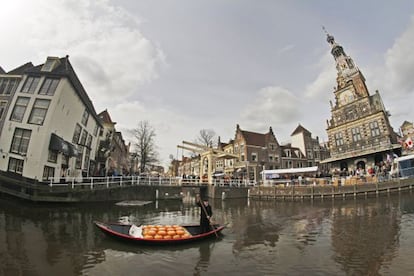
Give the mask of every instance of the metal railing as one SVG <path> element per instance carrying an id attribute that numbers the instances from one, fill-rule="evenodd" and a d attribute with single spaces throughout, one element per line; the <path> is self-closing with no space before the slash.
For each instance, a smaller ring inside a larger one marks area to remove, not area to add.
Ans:
<path id="1" fill-rule="evenodd" d="M 143 176 L 109 176 L 105 177 L 70 177 L 60 178 L 50 177 L 47 183 L 49 187 L 64 187 L 74 189 L 77 187 L 89 187 L 90 189 L 99 188 L 107 188 L 127 186 L 185 186 L 204 186 L 209 184 L 206 180 L 202 181 L 199 179 L 185 179 L 178 177 L 165 177 Z M 214 179 L 212 185 L 219 186 L 240 187 L 255 186 L 257 182 L 250 180 L 234 180 Z"/>

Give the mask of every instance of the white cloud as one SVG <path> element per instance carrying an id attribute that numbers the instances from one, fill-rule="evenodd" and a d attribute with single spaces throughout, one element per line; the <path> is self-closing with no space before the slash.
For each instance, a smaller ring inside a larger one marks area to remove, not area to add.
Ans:
<path id="1" fill-rule="evenodd" d="M 414 44 L 414 17 L 412 17 L 411 22 L 407 29 L 403 33 L 400 37 L 397 38 L 394 44 L 387 52 L 385 58 L 385 63 L 387 72 L 386 79 L 388 79 L 388 84 L 392 84 L 395 96 L 400 95 L 404 96 L 405 94 L 413 92 L 414 88 L 414 80 L 412 72 L 414 71 L 414 50 L 413 52 Z"/>
<path id="2" fill-rule="evenodd" d="M 334 60 L 332 56 L 328 53 L 322 57 L 320 61 L 315 67 L 315 71 L 319 73 L 314 81 L 307 85 L 305 89 L 305 97 L 310 100 L 316 100 L 321 101 L 325 103 L 327 102 L 327 96 L 331 97 L 331 94 L 327 94 L 331 91 L 333 91 L 333 87 L 336 83 L 335 78 L 336 80 L 336 73 Z"/>
<path id="3" fill-rule="evenodd" d="M 282 55 L 293 50 L 295 47 L 296 46 L 292 44 L 288 44 L 290 45 L 287 45 L 279 50 L 277 53 L 279 54 L 277 55 Z"/>
<path id="4" fill-rule="evenodd" d="M 384 67 L 370 68 L 371 72 L 368 81 L 372 83 L 370 88 L 371 94 L 377 89 L 379 90 L 385 106 L 390 112 L 392 116 L 390 117 L 392 125 L 396 131 L 405 120 L 414 121 L 414 115 L 411 102 L 414 89 L 414 80 L 412 73 L 414 70 L 414 53 L 412 49 L 414 48 L 414 17 L 412 17 L 410 23 L 400 36 L 396 38 L 394 44 L 386 52 L 384 56 Z"/>
<path id="5" fill-rule="evenodd" d="M 124 100 L 133 94 L 140 85 L 147 83 L 158 77 L 159 66 L 165 64 L 163 52 L 157 47 L 140 32 L 138 19 L 122 8 L 112 6 L 110 2 L 103 0 L 99 1 L 47 0 L 31 1 L 15 0 L 8 3 L 0 13 L 1 36 L 15 38 L 15 40 L 7 40 L 3 46 L 13 50 L 10 54 L 22 56 L 21 64 L 13 64 L 14 68 L 30 60 L 37 64 L 45 61 L 47 56 L 52 55 L 61 57 L 68 54 L 77 74 L 89 95 L 94 101 L 99 100 L 102 107 Z M 9 17 L 10 10 L 14 10 L 13 15 L 19 14 L 18 19 Z M 24 59 L 24 54 L 29 54 L 28 60 Z M 15 56 L 12 60 L 19 60 Z M 13 28 L 4 26 L 14 26 Z"/>
<path id="6" fill-rule="evenodd" d="M 301 99 L 296 96 L 290 91 L 281 87 L 267 87 L 258 91 L 254 101 L 242 110 L 241 115 L 243 122 L 242 130 L 244 129 L 261 132 L 265 132 L 271 126 L 277 126 L 277 128 L 282 128 L 287 125 L 289 126 L 295 125 L 302 114 L 301 107 L 302 104 Z"/>

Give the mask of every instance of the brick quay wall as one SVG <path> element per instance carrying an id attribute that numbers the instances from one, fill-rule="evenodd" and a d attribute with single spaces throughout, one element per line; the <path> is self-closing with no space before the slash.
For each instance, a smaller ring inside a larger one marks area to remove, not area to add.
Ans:
<path id="1" fill-rule="evenodd" d="M 269 200 L 273 199 L 278 200 L 298 200 L 307 199 L 340 198 L 372 197 L 393 193 L 412 191 L 414 184 L 414 178 L 409 179 L 393 179 L 388 181 L 378 182 L 369 182 L 340 185 L 336 184 L 332 185 L 301 185 L 279 186 L 257 186 L 249 189 L 249 198 L 261 200 Z"/>
<path id="2" fill-rule="evenodd" d="M 105 185 L 100 184 L 84 183 L 72 187 L 70 183 L 59 186 L 51 186 L 26 179 L 6 178 L 0 174 L 0 193 L 7 194 L 18 198 L 36 202 L 92 202 L 138 200 L 145 200 L 149 201 L 174 199 L 181 200 L 186 189 L 195 190 L 203 195 L 211 198 L 224 200 L 240 198 L 249 198 L 255 200 L 291 200 L 337 198 L 370 197 L 399 192 L 413 192 L 414 178 L 406 179 L 395 179 L 379 182 L 335 182 L 328 184 L 288 185 L 277 185 L 273 186 L 259 185 L 242 186 L 210 185 L 205 184 L 201 185 L 188 186 L 159 184 L 155 182 L 151 184 L 122 182 L 121 186 L 119 182 Z"/>

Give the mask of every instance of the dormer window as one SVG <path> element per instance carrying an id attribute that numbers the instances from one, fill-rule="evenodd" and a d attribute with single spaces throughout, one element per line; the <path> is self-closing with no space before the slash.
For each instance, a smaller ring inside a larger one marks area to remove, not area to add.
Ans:
<path id="1" fill-rule="evenodd" d="M 60 64 L 59 58 L 57 57 L 48 57 L 46 61 L 42 67 L 41 71 L 50 72 Z"/>
<path id="2" fill-rule="evenodd" d="M 287 157 L 291 157 L 291 152 L 288 148 L 285 152 Z"/>

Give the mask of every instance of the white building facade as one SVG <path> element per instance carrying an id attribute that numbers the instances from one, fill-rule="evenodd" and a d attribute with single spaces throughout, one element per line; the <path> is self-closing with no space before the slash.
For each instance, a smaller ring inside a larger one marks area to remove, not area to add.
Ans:
<path id="1" fill-rule="evenodd" d="M 26 70 L 12 100 L 6 116 L 0 139 L 0 171 L 7 173 L 41 181 L 58 180 L 64 180 L 68 177 L 75 177 L 81 180 L 82 176 L 88 176 L 94 165 L 100 123 L 91 101 L 66 56 L 65 58 L 48 57 L 46 63 Z"/>

